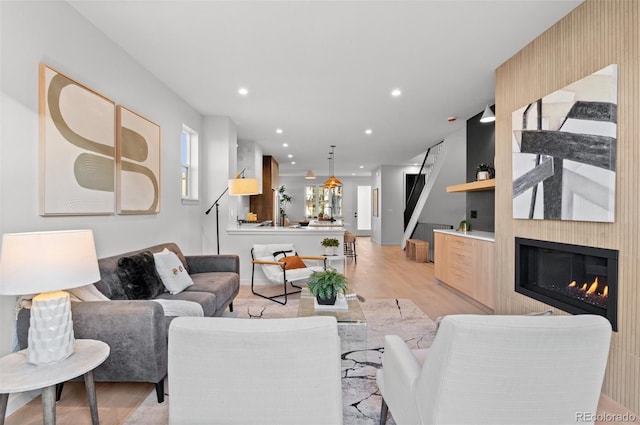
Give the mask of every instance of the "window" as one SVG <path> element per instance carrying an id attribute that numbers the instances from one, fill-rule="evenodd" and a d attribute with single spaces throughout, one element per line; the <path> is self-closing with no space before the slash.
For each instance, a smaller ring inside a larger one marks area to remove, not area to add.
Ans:
<path id="1" fill-rule="evenodd" d="M 332 189 L 328 189 L 321 185 L 317 186 L 305 186 L 305 214 L 306 218 L 334 217 L 334 218 L 342 216 L 342 186 Z"/>
<path id="2" fill-rule="evenodd" d="M 197 201 L 199 196 L 198 191 L 198 134 L 186 126 L 183 125 L 181 136 L 181 196 L 183 200 L 192 201 Z"/>

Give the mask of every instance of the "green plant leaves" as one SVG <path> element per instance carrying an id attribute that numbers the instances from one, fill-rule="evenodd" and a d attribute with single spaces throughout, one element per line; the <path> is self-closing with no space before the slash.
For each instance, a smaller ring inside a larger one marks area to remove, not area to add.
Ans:
<path id="1" fill-rule="evenodd" d="M 310 293 L 323 299 L 327 299 L 341 291 L 345 293 L 347 286 L 347 280 L 345 276 L 334 270 L 327 270 L 320 272 L 313 272 L 308 281 L 308 286 Z"/>
<path id="2" fill-rule="evenodd" d="M 324 247 L 338 247 L 339 245 L 339 240 L 335 238 L 325 238 L 321 241 L 321 245 Z"/>

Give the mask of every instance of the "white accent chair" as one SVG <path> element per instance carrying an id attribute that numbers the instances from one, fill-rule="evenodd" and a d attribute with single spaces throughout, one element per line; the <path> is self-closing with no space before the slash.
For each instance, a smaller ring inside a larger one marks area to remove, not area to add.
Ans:
<path id="1" fill-rule="evenodd" d="M 185 317 L 175 318 L 170 325 L 168 354 L 169 408 L 169 421 L 170 425 L 217 424 L 231 425 L 268 424 L 288 425 L 323 424 L 341 425 L 343 421 L 340 346 L 336 319 L 327 315 L 301 318 L 271 319 L 207 318 Z"/>
<path id="2" fill-rule="evenodd" d="M 252 270 L 251 289 L 253 294 L 283 305 L 287 303 L 289 295 L 301 292 L 301 287 L 293 283 L 308 279 L 314 271 L 322 271 L 326 269 L 326 257 L 320 256 L 299 256 L 293 244 L 254 244 L 251 251 L 252 261 Z M 269 281 L 283 285 L 283 292 L 273 295 L 266 295 L 255 290 L 254 285 L 256 266 L 259 266 Z M 286 269 L 287 257 L 296 256 L 302 259 L 307 266 L 306 268 Z M 287 284 L 294 288 L 289 290 Z M 315 265 L 315 266 L 309 264 L 322 264 L 322 266 Z"/>
<path id="3" fill-rule="evenodd" d="M 596 413 L 610 345 L 611 327 L 608 321 L 602 317 L 594 315 L 560 316 L 512 316 L 453 315 L 442 318 L 436 338 L 429 350 L 410 350 L 399 336 L 385 336 L 383 366 L 377 373 L 377 382 L 383 399 L 380 424 L 385 424 L 389 409 L 397 425 L 455 424 L 493 425 L 594 423 L 585 419 L 587 415 Z"/>

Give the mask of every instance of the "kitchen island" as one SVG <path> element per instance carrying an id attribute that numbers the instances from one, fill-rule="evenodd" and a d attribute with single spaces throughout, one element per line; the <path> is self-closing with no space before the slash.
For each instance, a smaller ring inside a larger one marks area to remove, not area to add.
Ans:
<path id="1" fill-rule="evenodd" d="M 238 253 L 240 257 L 240 276 L 241 284 L 251 284 L 252 264 L 251 249 L 254 244 L 292 243 L 300 255 L 318 256 L 323 254 L 323 249 L 320 242 L 326 238 L 337 238 L 340 243 L 337 254 L 342 254 L 345 229 L 341 227 L 330 226 L 324 227 L 295 227 L 273 226 L 260 226 L 256 224 L 248 224 L 244 223 L 226 230 L 230 244 L 225 251 Z M 272 284 L 264 275 L 258 266 L 255 275 L 255 284 Z"/>

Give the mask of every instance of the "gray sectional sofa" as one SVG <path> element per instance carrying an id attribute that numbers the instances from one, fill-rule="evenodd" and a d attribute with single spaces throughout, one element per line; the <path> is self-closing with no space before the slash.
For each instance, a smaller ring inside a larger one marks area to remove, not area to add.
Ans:
<path id="1" fill-rule="evenodd" d="M 156 384 L 157 400 L 162 403 L 164 396 L 163 381 L 167 373 L 167 345 L 168 327 L 173 317 L 165 315 L 162 305 L 155 301 L 138 299 L 131 301 L 123 290 L 122 274 L 118 272 L 118 261 L 124 257 L 131 257 L 146 251 L 157 254 L 167 248 L 178 256 L 193 281 L 192 285 L 176 295 L 165 292 L 155 298 L 195 301 L 201 306 L 205 317 L 220 316 L 228 306 L 233 311 L 233 301 L 239 290 L 239 257 L 235 255 L 209 255 L 185 256 L 177 245 L 172 242 L 98 260 L 101 278 L 94 286 L 111 301 L 72 302 L 72 311 L 75 337 L 79 339 L 97 339 L 109 344 L 111 351 L 109 358 L 94 371 L 94 380 L 106 382 L 150 382 Z M 27 347 L 30 310 L 23 307 L 18 313 L 18 341 L 22 349 Z"/>

